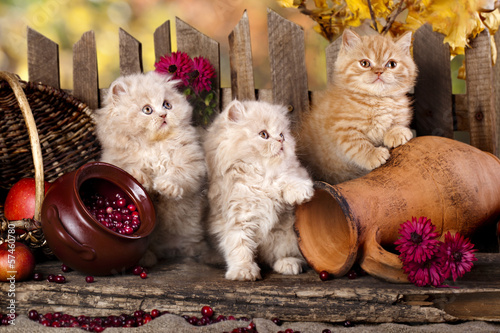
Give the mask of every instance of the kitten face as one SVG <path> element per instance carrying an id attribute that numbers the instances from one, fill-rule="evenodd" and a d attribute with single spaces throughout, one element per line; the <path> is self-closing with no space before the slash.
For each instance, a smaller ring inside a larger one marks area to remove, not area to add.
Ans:
<path id="1" fill-rule="evenodd" d="M 181 126 L 189 126 L 192 110 L 186 99 L 176 88 L 177 81 L 171 81 L 168 76 L 154 72 L 143 74 L 132 75 L 119 78 L 113 82 L 109 89 L 108 95 L 105 101 L 107 105 L 110 126 L 121 133 L 116 135 L 124 135 L 130 138 L 145 139 L 151 141 L 163 140 Z"/>
<path id="2" fill-rule="evenodd" d="M 335 72 L 336 76 L 347 89 L 362 93 L 366 93 L 377 96 L 391 96 L 404 94 L 410 91 L 414 84 L 416 76 L 416 67 L 410 53 L 411 39 L 411 33 L 407 33 L 396 40 L 380 35 L 361 37 L 349 30 L 345 30 L 343 37 L 343 44 L 336 63 Z"/>
<path id="3" fill-rule="evenodd" d="M 287 110 L 283 107 L 261 102 L 243 102 L 233 101 L 225 111 L 225 120 L 227 123 L 228 139 L 233 141 L 234 146 L 234 150 L 242 154 L 248 154 L 269 161 L 280 161 L 286 159 L 294 153 L 295 147 L 295 142 L 289 130 L 289 122 L 286 115 Z"/>

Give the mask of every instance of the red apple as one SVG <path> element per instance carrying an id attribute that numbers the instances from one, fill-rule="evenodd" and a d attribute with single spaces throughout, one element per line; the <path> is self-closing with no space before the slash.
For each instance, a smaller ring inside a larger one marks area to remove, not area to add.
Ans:
<path id="1" fill-rule="evenodd" d="M 23 178 L 14 184 L 8 193 L 4 205 L 4 215 L 7 220 L 20 220 L 24 218 L 33 218 L 35 210 L 35 192 L 36 187 L 34 178 Z M 46 193 L 51 184 L 51 183 L 45 181 L 45 193 Z"/>
<path id="2" fill-rule="evenodd" d="M 29 247 L 22 243 L 18 242 L 5 242 L 0 245 L 0 281 L 5 281 L 14 282 L 26 280 L 32 276 L 35 266 L 35 258 Z"/>

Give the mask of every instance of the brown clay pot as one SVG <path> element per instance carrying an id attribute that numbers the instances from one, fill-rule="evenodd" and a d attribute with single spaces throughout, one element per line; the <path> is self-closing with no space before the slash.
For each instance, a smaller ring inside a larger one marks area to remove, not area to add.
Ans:
<path id="1" fill-rule="evenodd" d="M 500 160 L 491 154 L 479 150 L 471 146 L 454 140 L 438 137 L 426 136 L 413 139 L 403 146 L 393 149 L 390 159 L 383 165 L 363 177 L 332 186 L 323 182 L 315 182 L 315 193 L 312 200 L 297 207 L 295 228 L 297 233 L 300 249 L 310 266 L 318 272 L 325 270 L 338 277 L 347 273 L 356 261 L 371 275 L 393 282 L 408 282 L 401 268 L 401 262 L 395 253 L 388 251 L 399 237 L 398 231 L 401 224 L 414 217 L 424 216 L 430 219 L 442 235 L 447 231 L 457 232 L 469 237 L 477 228 L 497 221 L 500 216 Z"/>
<path id="2" fill-rule="evenodd" d="M 49 247 L 58 258 L 70 267 L 84 273 L 94 275 L 107 275 L 120 273 L 138 262 L 148 248 L 149 236 L 155 225 L 155 211 L 151 200 L 144 188 L 130 175 L 118 167 L 102 162 L 91 162 L 84 165 L 75 171 L 63 175 L 56 180 L 47 193 L 42 206 L 42 229 Z M 118 193 L 132 201 L 137 208 L 141 221 L 141 225 L 138 230 L 131 235 L 122 235 L 107 228 L 97 221 L 85 207 L 82 198 L 86 193 L 99 194 L 109 196 Z"/>

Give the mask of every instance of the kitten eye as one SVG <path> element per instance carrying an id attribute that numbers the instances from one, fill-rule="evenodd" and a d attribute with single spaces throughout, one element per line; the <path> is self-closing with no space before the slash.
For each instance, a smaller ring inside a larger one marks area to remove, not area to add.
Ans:
<path id="1" fill-rule="evenodd" d="M 167 109 L 168 110 L 172 109 L 172 104 L 170 103 L 166 100 L 163 102 L 163 108 Z"/>
<path id="2" fill-rule="evenodd" d="M 145 105 L 142 109 L 142 112 L 147 115 L 149 115 L 153 113 L 154 109 L 149 105 Z"/>
<path id="3" fill-rule="evenodd" d="M 390 60 L 386 63 L 385 67 L 388 68 L 395 68 L 397 66 L 397 62 L 393 60 Z"/>
<path id="4" fill-rule="evenodd" d="M 365 59 L 364 59 L 360 61 L 360 65 L 364 68 L 369 68 L 371 65 L 370 61 L 369 61 Z"/>
<path id="5" fill-rule="evenodd" d="M 265 130 L 264 130 L 259 133 L 260 137 L 267 140 L 269 137 L 269 135 L 267 131 Z"/>
<path id="6" fill-rule="evenodd" d="M 280 133 L 280 138 L 281 136 L 282 141 L 285 141 L 285 137 L 284 137 L 283 133 Z"/>

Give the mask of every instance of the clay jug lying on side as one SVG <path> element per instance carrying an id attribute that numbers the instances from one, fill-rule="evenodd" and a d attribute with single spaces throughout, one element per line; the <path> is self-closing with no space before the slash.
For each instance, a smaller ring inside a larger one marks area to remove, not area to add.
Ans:
<path id="1" fill-rule="evenodd" d="M 332 186 L 323 182 L 315 182 L 316 191 L 312 200 L 297 207 L 295 225 L 301 251 L 311 267 L 318 272 L 325 270 L 338 277 L 347 273 L 356 261 L 369 274 L 391 282 L 407 282 L 407 277 L 401 269 L 402 265 L 397 255 L 384 249 L 391 246 L 399 237 L 398 231 L 401 224 L 414 217 L 426 216 L 436 227 L 436 232 L 456 231 L 467 237 L 479 227 L 496 222 L 500 216 L 500 160 L 491 154 L 479 150 L 469 145 L 453 140 L 439 137 L 427 136 L 413 139 L 392 151 L 390 159 L 382 166 L 363 177 Z"/>

